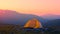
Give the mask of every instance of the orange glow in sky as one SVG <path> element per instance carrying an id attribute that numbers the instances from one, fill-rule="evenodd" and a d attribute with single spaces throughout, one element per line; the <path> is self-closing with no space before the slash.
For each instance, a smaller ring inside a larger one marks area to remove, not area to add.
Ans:
<path id="1" fill-rule="evenodd" d="M 60 15 L 60 0 L 0 0 L 0 9 L 4 9 L 8 10 L 6 9 L 10 10 L 14 10 L 20 13 L 33 14 L 39 15 L 50 14 L 55 14 Z"/>

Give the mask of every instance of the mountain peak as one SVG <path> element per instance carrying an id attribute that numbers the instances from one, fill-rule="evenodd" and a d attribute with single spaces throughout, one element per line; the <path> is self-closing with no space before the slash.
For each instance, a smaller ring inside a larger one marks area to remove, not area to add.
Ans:
<path id="1" fill-rule="evenodd" d="M 0 10 L 0 13 L 9 13 L 12 12 L 10 13 L 15 12 L 17 11 L 9 10 Z"/>

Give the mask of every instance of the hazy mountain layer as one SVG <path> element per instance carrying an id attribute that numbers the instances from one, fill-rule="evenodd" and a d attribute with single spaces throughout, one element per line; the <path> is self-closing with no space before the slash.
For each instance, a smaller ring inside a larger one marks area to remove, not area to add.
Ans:
<path id="1" fill-rule="evenodd" d="M 33 18 L 34 18 L 38 19 L 42 24 L 46 21 L 44 19 L 38 16 L 29 14 L 25 14 L 17 13 L 16 11 L 6 10 L 0 10 L 0 21 L 5 24 L 13 24 L 17 25 L 15 24 L 23 25 L 29 20 Z"/>

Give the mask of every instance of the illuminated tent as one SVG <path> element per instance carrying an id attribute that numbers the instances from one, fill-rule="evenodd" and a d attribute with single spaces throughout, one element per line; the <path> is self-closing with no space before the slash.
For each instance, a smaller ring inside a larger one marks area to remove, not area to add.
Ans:
<path id="1" fill-rule="evenodd" d="M 26 27 L 37 28 L 42 28 L 41 21 L 40 23 L 37 19 L 33 18 L 34 19 L 28 20 L 28 22 L 23 26 Z"/>

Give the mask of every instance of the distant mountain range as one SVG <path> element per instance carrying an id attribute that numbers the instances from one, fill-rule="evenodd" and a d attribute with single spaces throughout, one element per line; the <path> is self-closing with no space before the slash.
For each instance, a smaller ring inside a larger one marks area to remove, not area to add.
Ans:
<path id="1" fill-rule="evenodd" d="M 49 14 L 41 16 L 43 18 L 49 20 L 60 19 L 60 15 L 58 15 Z"/>
<path id="2" fill-rule="evenodd" d="M 13 24 L 18 25 L 16 24 L 23 25 L 29 20 L 33 18 L 36 18 L 37 19 L 42 23 L 46 22 L 46 20 L 38 16 L 30 14 L 25 14 L 17 13 L 16 11 L 6 10 L 0 10 L 0 22 L 6 24 Z"/>

